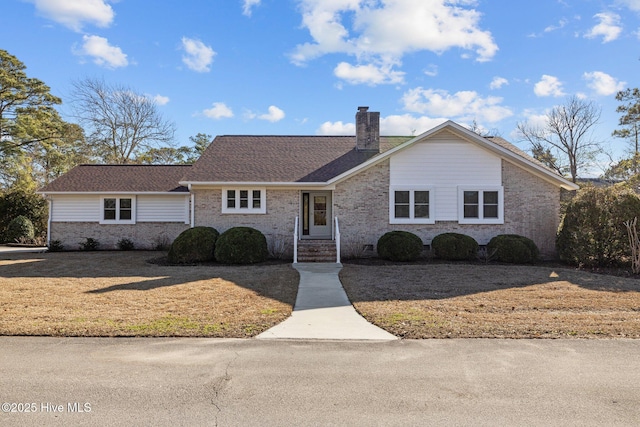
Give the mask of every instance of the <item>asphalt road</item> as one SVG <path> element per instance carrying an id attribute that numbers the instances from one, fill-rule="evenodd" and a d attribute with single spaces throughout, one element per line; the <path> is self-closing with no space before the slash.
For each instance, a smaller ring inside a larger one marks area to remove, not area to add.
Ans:
<path id="1" fill-rule="evenodd" d="M 0 337 L 0 426 L 62 425 L 237 426 L 359 425 L 374 426 L 403 425 L 555 425 L 640 425 L 640 340 L 439 340 L 379 342 L 327 342 L 197 339 L 125 339 Z"/>

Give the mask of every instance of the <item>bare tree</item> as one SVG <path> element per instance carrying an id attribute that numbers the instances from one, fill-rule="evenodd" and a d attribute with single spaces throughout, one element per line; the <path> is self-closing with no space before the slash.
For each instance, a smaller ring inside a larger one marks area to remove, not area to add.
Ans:
<path id="1" fill-rule="evenodd" d="M 153 148 L 158 148 L 172 143 L 175 131 L 175 127 L 173 123 L 164 119 L 158 111 L 157 106 L 153 100 L 146 96 L 138 93 L 128 87 L 120 85 L 109 85 L 101 80 L 87 78 L 73 83 L 72 103 L 76 116 L 83 125 L 87 133 L 87 141 L 93 148 L 97 156 L 106 162 L 123 164 L 131 162 L 140 154 Z"/>
<path id="2" fill-rule="evenodd" d="M 563 104 L 555 107 L 546 116 L 544 125 L 537 126 L 524 122 L 518 123 L 517 128 L 522 138 L 531 144 L 532 152 L 537 153 L 544 153 L 547 159 L 554 159 L 549 166 L 561 173 L 567 173 L 575 183 L 579 170 L 584 167 L 593 163 L 595 157 L 601 150 L 600 143 L 594 139 L 592 132 L 595 125 L 599 122 L 601 110 L 592 102 L 572 96 Z"/>

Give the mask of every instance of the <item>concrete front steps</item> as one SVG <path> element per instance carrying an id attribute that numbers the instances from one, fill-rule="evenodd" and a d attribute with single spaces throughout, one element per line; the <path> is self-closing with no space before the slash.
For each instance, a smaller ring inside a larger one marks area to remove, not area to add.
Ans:
<path id="1" fill-rule="evenodd" d="M 332 240 L 298 240 L 298 262 L 322 262 L 335 263 L 337 258 L 336 246 L 336 242 Z"/>

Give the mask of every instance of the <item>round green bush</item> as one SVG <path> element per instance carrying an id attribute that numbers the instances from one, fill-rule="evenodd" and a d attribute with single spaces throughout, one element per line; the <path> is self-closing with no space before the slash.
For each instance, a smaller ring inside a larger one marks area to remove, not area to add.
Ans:
<path id="1" fill-rule="evenodd" d="M 487 246 L 489 253 L 493 253 L 496 260 L 501 262 L 519 264 L 533 263 L 537 261 L 539 257 L 539 250 L 532 240 L 523 236 L 512 234 L 504 234 L 496 236 L 490 240 Z"/>
<path id="2" fill-rule="evenodd" d="M 6 236 L 8 242 L 12 243 L 20 241 L 22 239 L 33 239 L 35 235 L 35 231 L 34 226 L 31 220 L 25 216 L 19 215 L 9 222 L 7 229 Z"/>
<path id="3" fill-rule="evenodd" d="M 588 187 L 581 188 L 566 206 L 566 210 L 560 226 L 556 242 L 556 247 L 561 260 L 570 264 L 592 267 L 605 267 L 621 265 L 626 263 L 630 252 L 627 231 L 623 223 L 640 216 L 640 198 L 630 189 L 623 186 L 615 186 L 606 188 Z"/>
<path id="4" fill-rule="evenodd" d="M 402 231 L 392 231 L 384 234 L 377 242 L 377 252 L 380 258 L 396 261 L 413 261 L 419 258 L 423 249 L 423 242 L 418 236 L 410 232 Z"/>
<path id="5" fill-rule="evenodd" d="M 455 233 L 443 233 L 433 238 L 431 245 L 436 257 L 446 260 L 468 260 L 475 259 L 478 251 L 478 243 L 471 237 L 463 234 Z"/>
<path id="6" fill-rule="evenodd" d="M 229 229 L 221 234 L 217 241 L 215 249 L 215 259 L 219 262 L 229 264 L 248 264 L 260 262 L 267 260 L 268 256 L 267 242 L 265 237 L 260 231 L 250 227 L 235 227 Z"/>
<path id="7" fill-rule="evenodd" d="M 117 246 L 119 250 L 124 251 L 130 251 L 135 249 L 135 245 L 133 241 L 127 238 L 123 238 L 118 241 Z"/>
<path id="8" fill-rule="evenodd" d="M 48 249 L 49 252 L 60 252 L 64 250 L 64 246 L 60 240 L 53 240 L 49 242 Z"/>
<path id="9" fill-rule="evenodd" d="M 214 253 L 215 247 L 219 234 L 216 228 L 199 226 L 188 229 L 181 233 L 173 242 L 169 250 L 168 257 L 168 262 L 176 264 L 187 264 L 210 261 L 214 260 Z"/>

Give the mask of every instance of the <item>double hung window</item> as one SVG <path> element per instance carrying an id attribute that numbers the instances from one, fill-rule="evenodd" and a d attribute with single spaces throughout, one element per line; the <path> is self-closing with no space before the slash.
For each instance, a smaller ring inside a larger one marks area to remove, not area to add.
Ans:
<path id="1" fill-rule="evenodd" d="M 135 223 L 135 206 L 134 199 L 130 197 L 104 197 L 102 200 L 102 208 L 101 223 L 106 224 L 112 223 L 129 224 Z"/>
<path id="2" fill-rule="evenodd" d="M 238 213 L 257 214 L 266 213 L 266 189 L 222 189 L 222 213 Z"/>
<path id="3" fill-rule="evenodd" d="M 431 187 L 410 188 L 392 186 L 390 190 L 390 223 L 395 224 L 415 224 L 436 223 L 433 215 L 434 209 L 433 197 L 434 192 Z"/>
<path id="4" fill-rule="evenodd" d="M 459 222 L 465 224 L 487 223 L 494 224 L 502 224 L 504 220 L 503 217 L 503 191 L 502 187 L 482 189 L 465 188 L 459 187 Z"/>

